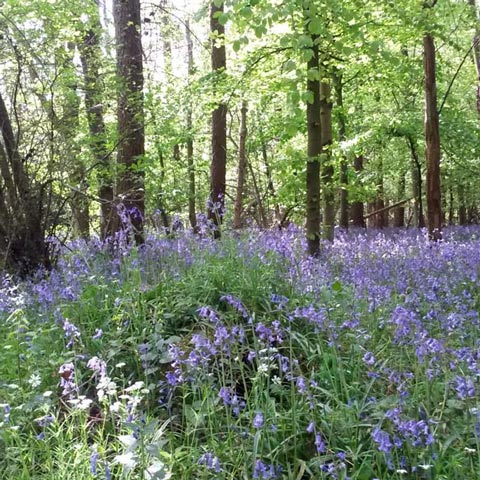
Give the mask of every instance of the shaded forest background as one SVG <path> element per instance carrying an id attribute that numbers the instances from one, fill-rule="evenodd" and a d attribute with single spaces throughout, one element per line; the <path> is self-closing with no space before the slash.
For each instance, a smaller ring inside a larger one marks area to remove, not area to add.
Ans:
<path id="1" fill-rule="evenodd" d="M 71 238 L 110 237 L 126 232 L 142 243 L 149 228 L 162 227 L 168 232 L 187 227 L 201 234 L 208 227 L 220 238 L 222 226 L 241 228 L 248 225 L 284 228 L 290 221 L 306 225 L 309 254 L 317 255 L 321 239 L 334 240 L 334 227 L 428 227 L 431 239 L 440 239 L 442 225 L 476 223 L 479 215 L 478 164 L 479 152 L 480 78 L 479 15 L 475 0 L 406 0 L 401 2 L 288 0 L 282 1 L 250 0 L 201 2 L 116 0 L 98 3 L 94 0 L 4 0 L 0 5 L 0 175 L 0 247 L 2 266 L 26 273 L 40 265 L 50 267 L 52 256 L 47 239 L 55 235 L 62 243 Z"/>

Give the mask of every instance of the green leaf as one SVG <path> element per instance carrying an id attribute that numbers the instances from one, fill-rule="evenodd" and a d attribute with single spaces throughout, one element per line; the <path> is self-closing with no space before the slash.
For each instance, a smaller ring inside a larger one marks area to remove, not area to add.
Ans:
<path id="1" fill-rule="evenodd" d="M 280 46 L 285 48 L 290 46 L 291 44 L 291 36 L 289 35 L 285 35 L 280 38 Z"/>
<path id="2" fill-rule="evenodd" d="M 342 291 L 343 287 L 341 282 L 337 280 L 332 285 L 332 290 L 338 292 Z"/>
<path id="3" fill-rule="evenodd" d="M 314 35 L 318 35 L 322 33 L 323 28 L 323 24 L 320 18 L 316 17 L 312 18 L 308 25 L 308 29 L 310 33 Z"/>
<path id="4" fill-rule="evenodd" d="M 308 70 L 307 75 L 308 80 L 320 80 L 320 73 L 318 69 L 319 68 L 312 68 Z"/>
<path id="5" fill-rule="evenodd" d="M 252 17 L 252 10 L 250 6 L 246 6 L 242 8 L 239 13 L 244 17 L 248 19 Z"/>
<path id="6" fill-rule="evenodd" d="M 300 35 L 298 39 L 298 47 L 301 48 L 305 48 L 309 47 L 309 48 L 313 46 L 313 41 L 311 37 L 312 36 L 304 35 Z"/>
<path id="7" fill-rule="evenodd" d="M 220 24 L 221 25 L 226 25 L 229 19 L 229 17 L 228 13 L 221 13 L 218 17 L 218 21 Z"/>

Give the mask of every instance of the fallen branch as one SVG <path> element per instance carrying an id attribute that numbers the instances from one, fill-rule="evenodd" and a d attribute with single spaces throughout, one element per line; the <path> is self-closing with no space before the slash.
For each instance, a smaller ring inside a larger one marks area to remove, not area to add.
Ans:
<path id="1" fill-rule="evenodd" d="M 373 216 L 384 212 L 397 207 L 408 202 L 409 202 L 414 199 L 412 196 L 411 198 L 404 200 L 401 201 L 391 205 L 375 211 L 363 217 L 365 220 Z"/>

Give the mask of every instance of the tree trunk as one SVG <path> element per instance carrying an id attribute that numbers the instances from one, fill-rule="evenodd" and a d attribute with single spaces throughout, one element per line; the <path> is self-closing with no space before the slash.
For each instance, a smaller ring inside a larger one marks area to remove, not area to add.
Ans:
<path id="1" fill-rule="evenodd" d="M 465 199 L 465 192 L 463 187 L 459 185 L 458 190 L 458 200 L 459 204 L 458 215 L 458 219 L 459 225 L 463 226 L 467 225 L 468 221 L 467 220 L 467 211 Z"/>
<path id="2" fill-rule="evenodd" d="M 405 226 L 405 206 L 402 204 L 395 208 L 394 213 L 394 227 L 401 228 Z M 405 197 L 406 184 L 405 179 L 405 174 L 406 173 L 402 172 L 398 180 L 397 187 L 397 201 L 402 201 Z"/>
<path id="3" fill-rule="evenodd" d="M 163 48 L 164 72 L 167 78 L 167 82 L 171 81 L 171 76 L 173 71 L 172 62 L 172 50 L 171 35 L 170 16 L 168 10 L 169 5 L 167 0 L 160 0 L 160 7 L 162 11 L 161 16 L 161 20 L 160 33 L 162 38 Z"/>
<path id="4" fill-rule="evenodd" d="M 40 265 L 50 269 L 50 261 L 48 249 L 45 240 L 45 212 L 42 193 L 27 175 L 24 162 L 19 153 L 17 141 L 18 136 L 14 132 L 8 111 L 3 98 L 0 93 L 0 132 L 3 144 L 0 140 L 0 171 L 3 182 L 0 186 L 0 253 L 2 258 L 3 266 L 14 270 L 21 275 L 27 275 Z"/>
<path id="5" fill-rule="evenodd" d="M 453 187 L 450 183 L 448 191 L 449 195 L 448 216 L 448 223 L 450 226 L 454 225 L 455 208 L 454 207 L 454 194 Z"/>
<path id="6" fill-rule="evenodd" d="M 64 134 L 70 165 L 71 174 L 70 179 L 73 185 L 76 190 L 72 192 L 70 202 L 73 220 L 73 228 L 74 236 L 79 238 L 88 239 L 90 235 L 90 225 L 89 200 L 85 193 L 87 183 L 86 180 L 86 169 L 81 156 L 81 149 L 76 138 L 77 133 L 80 129 L 79 118 L 80 102 L 80 98 L 78 94 L 77 82 L 74 63 L 75 45 L 69 42 L 65 53 L 67 57 L 65 64 L 67 74 L 70 76 L 68 84 L 69 92 L 65 99 L 64 112 L 62 126 L 62 131 Z"/>
<path id="7" fill-rule="evenodd" d="M 477 112 L 480 116 L 480 23 L 478 15 L 476 0 L 468 0 L 469 5 L 471 6 L 475 17 L 475 32 L 473 40 L 473 52 L 475 65 L 477 74 L 476 99 L 476 104 Z"/>
<path id="8" fill-rule="evenodd" d="M 425 222 L 423 210 L 422 176 L 422 172 L 421 165 L 414 140 L 410 137 L 407 137 L 407 142 L 409 146 L 411 154 L 412 166 L 411 172 L 412 178 L 412 194 L 414 198 L 414 210 L 413 214 L 414 218 L 414 224 L 419 228 L 425 227 Z"/>
<path id="9" fill-rule="evenodd" d="M 100 205 L 100 236 L 102 240 L 113 235 L 113 221 L 115 214 L 113 206 L 113 183 L 109 151 L 107 147 L 106 132 L 103 110 L 104 94 L 99 69 L 101 62 L 101 51 L 99 39 L 101 24 L 97 13 L 90 29 L 84 34 L 82 43 L 78 44 L 84 79 L 85 104 L 89 134 L 89 146 L 93 155 L 98 174 L 99 187 L 98 194 Z"/>
<path id="10" fill-rule="evenodd" d="M 263 162 L 265 166 L 265 173 L 267 180 L 267 185 L 268 191 L 270 195 L 274 202 L 274 210 L 275 220 L 279 223 L 281 219 L 280 208 L 277 200 L 277 196 L 271 172 L 270 164 L 268 159 L 267 146 L 264 139 L 262 137 L 262 142 L 261 149 Z"/>
<path id="11" fill-rule="evenodd" d="M 346 156 L 342 156 L 340 167 L 340 225 L 344 230 L 348 230 L 349 222 L 349 212 L 348 189 L 347 191 L 348 183 L 348 166 Z M 334 86 L 336 99 L 336 103 L 338 110 L 338 117 L 339 139 L 341 141 L 345 141 L 346 137 L 346 120 L 343 102 L 343 86 L 341 73 L 334 76 Z"/>
<path id="12" fill-rule="evenodd" d="M 383 163 L 380 163 L 378 170 L 378 174 L 377 181 L 378 179 L 377 188 L 377 195 L 373 204 L 374 206 L 374 211 L 379 211 L 374 217 L 374 228 L 379 229 L 384 229 L 387 225 L 386 217 L 388 212 L 385 209 L 384 188 L 383 167 Z"/>
<path id="13" fill-rule="evenodd" d="M 256 204 L 258 208 L 258 224 L 263 228 L 268 228 L 268 222 L 266 214 L 265 209 L 259 187 L 257 182 L 255 173 L 250 162 L 247 162 L 247 166 L 251 176 L 253 185 Z"/>
<path id="14" fill-rule="evenodd" d="M 187 129 L 188 133 L 187 142 L 187 160 L 189 184 L 188 189 L 188 203 L 189 217 L 190 225 L 195 232 L 197 227 L 196 212 L 196 196 L 195 173 L 195 168 L 193 154 L 193 115 L 191 103 L 190 101 L 187 110 Z M 189 81 L 191 81 L 194 73 L 193 46 L 189 20 L 188 18 L 185 23 L 185 27 L 188 59 L 188 71 Z"/>
<path id="15" fill-rule="evenodd" d="M 306 184 L 306 233 L 308 249 L 308 253 L 313 256 L 319 255 L 320 241 L 320 228 L 321 218 L 320 195 L 320 157 L 322 150 L 320 107 L 319 55 L 319 51 L 316 37 L 313 37 L 312 57 L 308 62 L 307 67 L 309 73 L 307 83 L 307 89 L 311 94 L 312 101 L 307 104 L 307 153 Z"/>
<path id="16" fill-rule="evenodd" d="M 226 120 L 227 108 L 226 104 L 222 103 L 217 105 L 212 114 L 212 152 L 210 182 L 210 198 L 208 212 L 208 217 L 214 225 L 214 238 L 220 238 L 221 234 L 220 227 L 223 220 L 225 204 L 226 170 L 226 158 L 227 122 Z M 213 73 L 218 81 L 220 77 L 226 68 L 226 53 L 224 41 L 225 28 L 219 21 L 219 15 L 223 14 L 224 10 L 224 4 L 217 6 L 216 2 L 212 2 L 210 10 L 210 26 L 212 38 L 211 60 Z"/>
<path id="17" fill-rule="evenodd" d="M 238 229 L 242 227 L 243 200 L 245 179 L 246 179 L 247 165 L 246 145 L 247 133 L 247 103 L 244 101 L 241 108 L 241 115 L 239 139 L 239 153 L 236 197 L 234 211 L 234 228 Z"/>
<path id="18" fill-rule="evenodd" d="M 364 203 L 361 201 L 352 202 L 350 213 L 352 225 L 354 227 L 361 228 L 365 228 L 366 224 L 364 218 Z M 354 169 L 357 175 L 358 176 L 363 170 L 363 155 L 355 156 L 354 163 Z"/>
<path id="19" fill-rule="evenodd" d="M 140 4 L 139 0 L 114 0 L 114 15 L 117 49 L 117 72 L 119 84 L 117 113 L 119 142 L 117 157 L 117 162 L 120 168 L 117 184 L 117 198 L 123 211 L 122 218 L 117 217 L 116 231 L 131 227 L 137 244 L 143 243 L 144 209 L 144 175 L 141 164 L 144 156 L 144 123 L 143 100 L 143 69 L 141 35 L 141 23 Z"/>
<path id="20" fill-rule="evenodd" d="M 320 108 L 321 128 L 322 152 L 321 156 L 322 168 L 321 175 L 324 206 L 322 237 L 331 242 L 334 240 L 335 208 L 335 197 L 333 187 L 333 177 L 334 171 L 332 163 L 331 148 L 333 138 L 332 133 L 332 107 L 330 91 L 330 84 L 326 81 L 320 82 Z"/>
<path id="21" fill-rule="evenodd" d="M 431 34 L 426 33 L 423 40 L 424 46 L 425 99 L 425 129 L 426 151 L 425 150 L 427 169 L 426 186 L 428 226 L 430 240 L 435 241 L 441 239 L 441 221 L 442 217 L 441 210 L 440 156 L 439 116 L 437 106 L 436 81 L 436 72 L 435 49 L 434 40 Z"/>

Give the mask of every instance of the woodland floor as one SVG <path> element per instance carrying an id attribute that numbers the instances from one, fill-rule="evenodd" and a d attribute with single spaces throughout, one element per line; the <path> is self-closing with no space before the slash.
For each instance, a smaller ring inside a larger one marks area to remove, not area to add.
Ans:
<path id="1" fill-rule="evenodd" d="M 306 257 L 302 230 L 292 226 L 287 230 L 226 233 L 220 242 L 179 231 L 174 238 L 155 233 L 140 250 L 124 245 L 115 253 L 98 242 L 76 242 L 61 250 L 55 269 L 20 283 L 5 274 L 0 291 L 0 478 L 5 479 L 252 479 L 479 479 L 480 466 L 480 227 L 453 228 L 445 232 L 443 241 L 433 244 L 418 230 L 338 233 L 334 244 L 324 244 L 318 260 Z"/>

